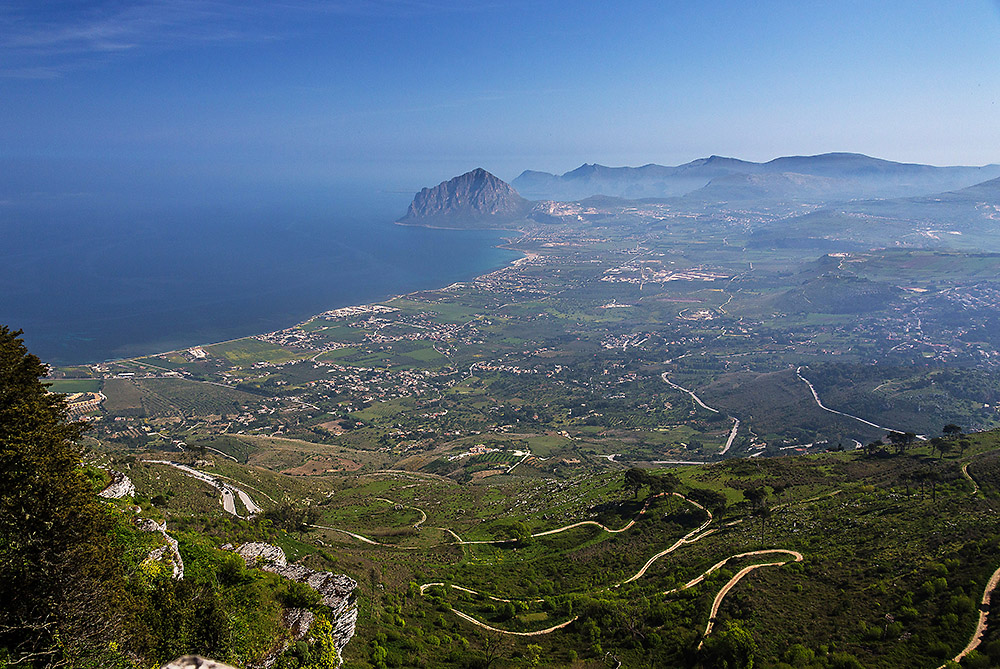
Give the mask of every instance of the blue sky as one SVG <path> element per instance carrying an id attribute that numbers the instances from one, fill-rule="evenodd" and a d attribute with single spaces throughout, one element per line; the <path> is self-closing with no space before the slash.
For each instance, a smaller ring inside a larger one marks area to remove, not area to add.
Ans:
<path id="1" fill-rule="evenodd" d="M 212 197 L 261 185 L 313 189 L 350 181 L 412 191 L 480 165 L 509 180 L 525 168 L 564 172 L 588 161 L 610 165 L 677 164 L 713 153 L 763 161 L 780 155 L 855 151 L 895 160 L 941 164 L 1000 163 L 1000 8 L 989 0 L 688 1 L 410 0 L 337 1 L 279 0 L 272 2 L 170 0 L 149 2 L 0 0 L 0 202 L 39 192 L 119 189 Z"/>

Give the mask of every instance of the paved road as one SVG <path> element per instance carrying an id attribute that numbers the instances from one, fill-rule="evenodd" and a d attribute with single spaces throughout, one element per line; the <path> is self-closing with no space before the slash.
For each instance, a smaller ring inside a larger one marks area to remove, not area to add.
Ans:
<path id="1" fill-rule="evenodd" d="M 222 481 L 218 477 L 182 464 L 165 460 L 143 460 L 144 463 L 167 465 L 180 470 L 187 475 L 209 484 L 219 490 L 223 507 L 226 512 L 239 517 L 235 503 L 235 497 L 238 496 L 245 507 L 249 515 L 254 515 L 262 511 L 245 492 L 237 487 Z"/>
<path id="2" fill-rule="evenodd" d="M 824 405 L 821 401 L 816 390 L 811 382 L 803 376 L 801 372 L 803 367 L 799 366 L 796 371 L 796 375 L 807 385 L 818 407 L 822 410 L 849 418 L 883 431 L 892 432 L 903 432 L 903 431 L 883 426 L 851 414 L 832 409 Z M 924 441 L 927 439 L 926 435 L 916 435 L 917 439 Z"/>
<path id="3" fill-rule="evenodd" d="M 709 406 L 702 401 L 694 392 L 675 383 L 669 380 L 667 371 L 661 374 L 661 379 L 670 386 L 687 394 L 700 406 L 709 411 L 716 413 L 722 413 L 717 409 Z M 740 423 L 739 419 L 731 416 L 726 416 L 731 419 L 734 423 L 727 440 L 726 444 L 718 455 L 724 455 L 729 451 L 737 435 L 739 429 Z"/>
<path id="4" fill-rule="evenodd" d="M 227 487 L 221 487 L 222 503 L 225 511 L 233 515 L 238 515 L 236 509 L 234 496 L 232 490 Z"/>

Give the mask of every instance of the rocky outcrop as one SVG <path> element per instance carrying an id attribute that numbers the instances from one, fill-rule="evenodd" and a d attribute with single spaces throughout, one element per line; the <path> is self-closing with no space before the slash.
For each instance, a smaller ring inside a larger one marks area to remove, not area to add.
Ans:
<path id="1" fill-rule="evenodd" d="M 316 616 L 309 609 L 297 608 L 289 608 L 284 611 L 282 615 L 282 620 L 285 625 L 292 633 L 293 639 L 298 640 L 307 635 Z"/>
<path id="2" fill-rule="evenodd" d="M 531 204 L 519 195 L 510 185 L 480 167 L 472 171 L 430 188 L 425 188 L 416 194 L 406 214 L 399 222 L 407 223 L 461 227 L 483 227 L 493 224 L 500 224 L 523 218 L 530 210 Z"/>
<path id="3" fill-rule="evenodd" d="M 322 604 L 330 608 L 334 642 L 338 652 L 342 656 L 344 648 L 354 635 L 358 613 L 354 595 L 358 583 L 346 575 L 317 571 L 300 565 L 290 564 L 281 548 L 267 543 L 247 543 L 234 550 L 246 561 L 248 566 L 262 569 L 294 581 L 307 584 L 320 594 Z M 289 609 L 285 614 L 286 623 L 297 639 L 306 635 L 312 622 L 312 612 L 300 609 Z"/>
<path id="4" fill-rule="evenodd" d="M 164 538 L 167 544 L 151 551 L 147 559 L 155 561 L 161 560 L 166 556 L 172 568 L 172 577 L 176 580 L 182 580 L 184 576 L 184 565 L 180 554 L 177 540 L 167 534 L 166 520 L 161 525 L 148 518 L 139 518 L 135 521 L 140 530 L 151 532 L 159 532 Z"/>
<path id="5" fill-rule="evenodd" d="M 265 543 L 257 542 L 248 543 L 234 549 L 234 552 L 242 557 L 249 567 L 255 567 L 259 566 L 268 571 L 273 571 L 274 568 L 287 566 L 287 560 L 283 551 L 280 547 Z"/>
<path id="6" fill-rule="evenodd" d="M 194 655 L 189 655 L 177 659 L 161 667 L 161 669 L 235 669 L 229 665 L 223 664 Z"/>
<path id="7" fill-rule="evenodd" d="M 98 494 L 99 496 L 109 499 L 120 499 L 126 497 L 134 497 L 136 490 L 134 485 L 128 477 L 124 473 L 112 470 L 107 470 L 112 479 L 111 484 Z"/>

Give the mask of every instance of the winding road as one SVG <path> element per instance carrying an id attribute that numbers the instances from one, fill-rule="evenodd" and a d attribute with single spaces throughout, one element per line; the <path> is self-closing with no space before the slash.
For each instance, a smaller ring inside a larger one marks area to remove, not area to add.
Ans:
<path id="1" fill-rule="evenodd" d="M 714 529 L 700 534 L 714 519 L 712 514 L 700 504 L 689 499 L 678 493 L 670 493 L 681 498 L 704 511 L 708 515 L 708 519 L 704 523 L 681 538 L 668 548 L 663 550 L 651 557 L 637 573 L 631 577 L 615 585 L 616 588 L 639 579 L 644 575 L 651 565 L 663 557 L 671 553 L 683 545 L 693 543 L 701 539 L 715 531 Z"/>
<path id="2" fill-rule="evenodd" d="M 150 464 L 162 464 L 178 469 L 187 475 L 209 484 L 220 491 L 222 504 L 225 511 L 237 517 L 241 517 L 237 512 L 235 504 L 235 497 L 239 497 L 247 511 L 249 517 L 260 513 L 263 509 L 256 504 L 243 490 L 221 480 L 217 477 L 176 462 L 164 460 L 146 460 L 141 461 Z"/>
<path id="3" fill-rule="evenodd" d="M 719 414 L 722 413 L 717 409 L 707 405 L 692 391 L 669 380 L 668 376 L 668 372 L 663 372 L 660 377 L 666 384 L 689 395 L 693 399 L 696 404 L 709 411 Z M 737 435 L 740 424 L 740 420 L 732 416 L 727 416 L 734 423 L 724 447 L 718 455 L 725 455 L 731 447 Z"/>
<path id="4" fill-rule="evenodd" d="M 980 488 L 978 484 L 972 476 L 968 473 L 968 468 L 971 463 L 964 463 L 961 468 L 961 472 L 966 479 L 970 481 L 973 486 L 973 490 L 972 495 L 976 495 L 980 492 Z"/>
<path id="5" fill-rule="evenodd" d="M 705 512 L 709 518 L 686 534 L 669 547 L 655 554 L 632 576 L 611 587 L 617 588 L 642 578 L 654 563 L 682 546 L 694 543 L 716 532 L 717 528 L 707 529 L 714 519 L 713 514 L 702 505 L 676 492 L 655 494 L 647 499 L 643 507 L 634 518 L 620 528 L 614 529 L 596 521 L 586 520 L 531 534 L 533 538 L 549 536 L 587 525 L 595 526 L 606 532 L 614 534 L 624 532 L 633 527 L 646 512 L 654 499 L 664 496 L 675 496 Z M 732 555 L 718 562 L 698 576 L 680 587 L 662 593 L 668 595 L 692 587 L 700 583 L 731 560 L 747 557 L 776 554 L 789 555 L 792 559 L 751 565 L 744 568 L 726 583 L 715 598 L 703 637 L 711 633 L 715 617 L 724 598 L 739 581 L 755 569 L 786 564 L 791 561 L 803 561 L 802 553 L 786 549 L 764 549 Z M 545 629 L 528 632 L 511 631 L 494 627 L 452 607 L 452 612 L 460 618 L 480 628 L 508 635 L 529 637 L 548 634 L 564 628 L 573 623 L 579 617 L 574 617 L 557 625 Z M 367 544 L 404 550 L 418 550 L 422 548 L 385 544 L 348 530 L 322 525 L 311 525 L 313 527 L 342 533 Z M 447 587 L 473 595 L 486 597 L 494 601 L 509 603 L 515 601 L 486 594 L 461 586 L 439 582 L 429 582 L 419 586 L 420 595 L 425 594 L 428 589 L 436 586 Z M 438 528 L 451 534 L 457 540 L 446 545 L 507 544 L 517 540 L 510 539 L 464 541 L 453 531 L 447 528 Z M 406 506 L 421 511 L 422 517 L 413 527 L 426 521 L 426 513 L 417 507 Z M 382 502 L 399 504 L 387 498 L 375 498 Z M 993 579 L 1000 579 L 1000 569 Z M 535 602 L 541 600 L 525 600 Z"/>
<path id="6" fill-rule="evenodd" d="M 707 570 L 681 587 L 662 593 L 668 595 L 692 587 L 700 583 L 731 560 L 762 555 L 783 554 L 791 557 L 785 560 L 751 565 L 744 568 L 726 583 L 715 597 L 702 641 L 711 633 L 716 615 L 725 597 L 738 582 L 753 570 L 765 567 L 784 565 L 792 561 L 800 562 L 804 559 L 802 553 L 786 549 L 765 549 L 732 555 L 718 562 Z M 704 506 L 677 493 L 670 493 L 701 509 L 708 515 L 708 519 L 698 527 L 688 533 L 668 548 L 652 556 L 634 576 L 612 586 L 616 588 L 640 579 L 655 562 L 684 545 L 696 542 L 714 533 L 716 529 L 707 529 L 715 517 Z M 452 612 L 462 619 L 481 628 L 512 636 L 539 636 L 562 629 L 573 623 L 578 616 L 547 629 L 528 632 L 515 632 L 494 627 L 452 607 Z M 638 518 L 645 512 L 653 498 L 649 498 L 638 516 L 620 529 L 614 530 L 594 521 L 583 521 L 552 530 L 532 534 L 532 537 L 547 536 L 585 525 L 595 525 L 610 533 L 623 532 L 633 526 Z M 486 595 L 462 586 L 450 585 L 453 589 L 501 602 L 509 602 L 513 600 Z M 444 582 L 432 582 L 420 585 L 421 596 L 433 586 L 447 587 Z M 459 542 L 464 543 L 505 543 L 507 539 L 489 542 Z M 1000 570 L 997 571 L 996 578 L 1000 578 Z M 662 492 L 658 497 L 667 494 Z"/>
<path id="7" fill-rule="evenodd" d="M 386 502 L 395 506 L 399 506 L 402 508 L 407 508 L 416 510 L 421 514 L 421 518 L 411 526 L 415 529 L 419 529 L 419 526 L 428 520 L 425 512 L 418 507 L 406 505 L 404 505 L 391 499 L 378 497 L 376 500 Z"/>
<path id="8" fill-rule="evenodd" d="M 698 648 L 700 650 L 704 643 L 704 639 L 711 633 L 716 616 L 723 600 L 728 593 L 739 581 L 753 570 L 765 567 L 782 566 L 792 560 L 755 564 L 743 568 L 727 582 L 715 597 L 709 616 L 709 620 Z M 772 553 L 784 553 L 792 555 L 796 563 L 803 560 L 802 554 L 794 551 L 779 549 L 769 549 L 771 550 L 756 551 L 742 554 L 734 557 L 739 557 Z"/>
<path id="9" fill-rule="evenodd" d="M 803 366 L 799 366 L 796 370 L 796 374 L 800 380 L 804 382 L 808 387 L 817 406 L 822 410 L 852 419 L 877 429 L 889 432 L 903 432 L 903 431 L 883 426 L 854 415 L 829 408 L 822 403 L 815 388 L 811 382 L 802 375 Z M 926 435 L 916 435 L 916 438 L 922 441 L 926 441 Z"/>

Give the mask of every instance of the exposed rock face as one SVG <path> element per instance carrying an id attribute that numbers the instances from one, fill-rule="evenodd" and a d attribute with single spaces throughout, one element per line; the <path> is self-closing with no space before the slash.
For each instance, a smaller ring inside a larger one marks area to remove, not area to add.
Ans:
<path id="1" fill-rule="evenodd" d="M 99 496 L 110 499 L 118 499 L 126 497 L 134 497 L 136 491 L 134 485 L 131 481 L 124 473 L 112 470 L 108 470 L 112 478 L 112 482 L 109 486 L 99 493 Z"/>
<path id="2" fill-rule="evenodd" d="M 163 669 L 235 669 L 229 665 L 223 664 L 194 655 L 189 655 L 177 659 L 160 668 Z"/>
<path id="3" fill-rule="evenodd" d="M 298 640 L 304 637 L 308 632 L 315 618 L 314 614 L 309 609 L 295 608 L 285 609 L 282 615 L 283 622 L 292 633 L 294 639 Z"/>
<path id="4" fill-rule="evenodd" d="M 249 567 L 256 567 L 259 560 L 263 568 L 268 571 L 274 571 L 274 567 L 283 567 L 287 566 L 287 560 L 283 550 L 279 547 L 265 543 L 255 542 L 245 544 L 235 549 L 235 552 L 243 558 Z"/>
<path id="5" fill-rule="evenodd" d="M 510 185 L 480 167 L 472 171 L 430 188 L 425 188 L 415 195 L 406 215 L 399 221 L 405 223 L 437 224 L 502 223 L 523 217 L 530 209 L 530 203 L 519 195 Z"/>
<path id="6" fill-rule="evenodd" d="M 354 635 L 358 612 L 353 595 L 358 583 L 346 575 L 329 572 L 319 572 L 300 565 L 288 565 L 286 556 L 279 547 L 264 543 L 248 543 L 234 550 L 252 567 L 257 567 L 291 580 L 307 584 L 320 594 L 322 603 L 331 608 L 334 644 L 342 657 L 344 648 Z M 286 623 L 298 639 L 307 634 L 312 621 L 312 613 L 298 609 L 291 609 L 285 612 Z"/>
<path id="7" fill-rule="evenodd" d="M 157 524 L 154 520 L 146 518 L 140 518 L 136 520 L 136 525 L 143 531 L 161 533 L 167 544 L 151 551 L 147 559 L 155 561 L 161 560 L 165 555 L 169 555 L 168 560 L 172 567 L 172 577 L 176 580 L 182 580 L 184 575 L 184 565 L 179 550 L 177 540 L 167 534 L 167 528 L 165 520 L 162 524 Z"/>

